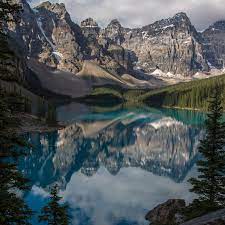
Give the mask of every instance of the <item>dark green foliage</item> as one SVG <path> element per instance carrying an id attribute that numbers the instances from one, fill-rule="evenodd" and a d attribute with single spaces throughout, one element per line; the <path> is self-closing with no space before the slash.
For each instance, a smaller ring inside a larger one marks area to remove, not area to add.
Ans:
<path id="1" fill-rule="evenodd" d="M 16 119 L 13 115 L 7 100 L 2 92 L 1 94 L 0 99 L 0 182 L 0 224 L 9 225 L 29 225 L 29 219 L 32 213 L 31 211 L 22 198 L 18 194 L 18 192 L 22 192 L 28 188 L 27 181 L 17 169 L 17 159 L 21 156 L 25 154 L 23 148 L 28 147 L 24 140 L 17 135 L 11 127 L 19 126 Z M 17 150 L 20 148 L 21 150 Z"/>
<path id="2" fill-rule="evenodd" d="M 199 174 L 198 178 L 192 178 L 188 181 L 192 184 L 192 189 L 189 191 L 196 193 L 199 197 L 189 206 L 188 211 L 190 213 L 197 213 L 197 212 L 202 214 L 225 206 L 225 153 L 224 149 L 225 143 L 225 125 L 222 119 L 223 108 L 221 105 L 221 98 L 220 89 L 216 88 L 212 97 L 209 103 L 207 118 L 205 122 L 206 134 L 204 139 L 200 141 L 199 152 L 201 153 L 202 159 L 197 162 L 198 170 Z"/>
<path id="3" fill-rule="evenodd" d="M 181 83 L 176 85 L 166 87 L 151 91 L 142 95 L 139 99 L 143 101 L 152 106 L 174 107 L 183 108 L 196 109 L 207 110 L 209 104 L 207 100 L 209 99 L 210 95 L 215 89 L 217 87 L 224 92 L 225 88 L 225 75 L 215 77 L 201 80 L 197 80 L 185 83 Z M 223 108 L 225 105 L 225 99 L 223 99 L 222 104 Z"/>
<path id="4" fill-rule="evenodd" d="M 111 85 L 107 85 L 103 87 L 98 87 L 94 88 L 91 94 L 83 98 L 77 99 L 88 104 L 96 106 L 102 106 L 106 107 L 113 106 L 121 104 L 125 104 L 137 102 L 140 103 L 139 100 L 139 96 L 140 96 L 146 92 L 146 90 L 130 90 L 122 88 L 117 86 Z"/>
<path id="5" fill-rule="evenodd" d="M 0 58 L 1 60 L 5 60 L 10 59 L 13 55 L 14 57 L 14 53 L 9 49 L 8 43 L 7 36 L 3 34 L 2 35 L 0 31 Z M 1 76 L 5 75 L 3 73 L 6 71 L 2 70 L 5 68 L 0 68 Z"/>
<path id="6" fill-rule="evenodd" d="M 58 188 L 56 184 L 52 189 L 51 192 L 50 200 L 46 206 L 42 208 L 41 214 L 39 217 L 39 222 L 47 222 L 48 225 L 69 225 L 70 223 L 70 216 L 68 212 L 69 208 L 67 204 L 60 205 L 60 201 L 62 198 L 58 196 Z"/>
<path id="7" fill-rule="evenodd" d="M 45 110 L 46 112 L 45 107 L 45 102 L 44 98 L 39 97 L 38 99 L 37 106 L 37 116 L 40 118 L 45 116 Z"/>
<path id="8" fill-rule="evenodd" d="M 56 110 L 55 106 L 49 103 L 48 106 L 46 118 L 46 121 L 48 124 L 52 124 L 53 125 L 57 123 L 56 114 Z"/>

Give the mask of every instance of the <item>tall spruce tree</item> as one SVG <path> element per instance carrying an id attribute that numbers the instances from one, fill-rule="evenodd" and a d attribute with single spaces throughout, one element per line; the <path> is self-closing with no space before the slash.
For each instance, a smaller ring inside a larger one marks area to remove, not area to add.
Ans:
<path id="1" fill-rule="evenodd" d="M 205 135 L 204 139 L 200 141 L 199 151 L 203 157 L 197 163 L 199 173 L 198 178 L 192 178 L 188 181 L 192 184 L 191 192 L 197 193 L 198 197 L 192 204 L 204 213 L 205 212 L 219 208 L 225 205 L 225 153 L 224 149 L 225 143 L 225 125 L 223 121 L 223 108 L 221 105 L 221 91 L 217 87 L 209 103 L 207 118 L 205 122 L 206 135 Z"/>
<path id="2" fill-rule="evenodd" d="M 58 186 L 56 185 L 51 189 L 50 200 L 46 206 L 44 206 L 39 217 L 39 222 L 47 222 L 48 225 L 69 225 L 70 223 L 69 207 L 67 204 L 60 204 L 60 201 L 62 198 L 58 196 Z"/>
<path id="3" fill-rule="evenodd" d="M 20 156 L 24 155 L 25 151 L 22 148 L 27 146 L 26 142 L 15 133 L 14 129 L 10 129 L 10 127 L 18 126 L 17 120 L 11 112 L 5 93 L 0 93 L 0 224 L 9 225 L 26 225 L 30 224 L 29 219 L 32 213 L 27 205 L 21 195 L 28 188 L 27 184 L 27 180 L 23 176 L 17 169 L 17 161 Z"/>

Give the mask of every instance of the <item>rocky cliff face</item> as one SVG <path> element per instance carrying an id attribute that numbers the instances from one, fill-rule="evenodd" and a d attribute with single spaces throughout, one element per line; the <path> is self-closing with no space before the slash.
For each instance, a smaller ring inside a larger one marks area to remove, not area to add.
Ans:
<path id="1" fill-rule="evenodd" d="M 60 69 L 64 69 L 67 71 L 76 73 L 81 67 L 81 65 L 79 62 L 82 58 L 81 48 L 80 44 L 78 40 L 79 32 L 79 27 L 74 24 L 70 19 L 70 17 L 66 10 L 63 4 L 52 4 L 48 2 L 43 3 L 37 7 L 32 10 L 25 0 L 19 0 L 23 6 L 23 11 L 20 16 L 21 19 L 19 23 L 9 23 L 8 28 L 9 34 L 18 41 L 19 45 L 24 49 L 26 55 L 29 57 L 35 58 L 41 62 L 45 63 L 49 66 Z"/>
<path id="2" fill-rule="evenodd" d="M 65 4 L 53 4 L 46 2 L 38 6 L 34 10 L 36 19 L 38 27 L 41 32 L 42 37 L 49 46 L 50 50 L 49 54 L 53 59 L 53 65 L 60 69 L 75 73 L 81 69 L 81 63 L 83 56 L 83 48 L 80 35 L 81 35 L 81 31 L 79 27 L 71 21 L 70 17 L 68 13 L 65 8 Z M 40 58 L 41 61 L 45 62 L 49 58 L 41 53 Z"/>
<path id="3" fill-rule="evenodd" d="M 200 71 L 207 72 L 212 68 L 222 69 L 225 58 L 225 41 L 224 36 L 225 28 L 224 21 L 217 22 L 201 34 L 197 32 L 185 13 L 178 13 L 173 18 L 164 19 L 143 27 L 134 29 L 124 28 L 118 20 L 112 20 L 106 28 L 101 29 L 93 19 L 89 18 L 81 22 L 80 26 L 72 22 L 64 4 L 45 2 L 41 4 L 32 10 L 25 0 L 16 0 L 22 3 L 24 10 L 21 14 L 21 19 L 19 22 L 9 23 L 7 32 L 18 41 L 23 48 L 26 55 L 55 68 L 74 73 L 75 74 L 81 70 L 84 60 L 91 60 L 96 62 L 104 68 L 115 74 L 133 73 L 133 66 L 137 70 L 148 73 L 152 73 L 156 75 L 160 70 L 165 74 L 174 76 L 179 75 L 186 76 L 190 76 Z"/>
<path id="4" fill-rule="evenodd" d="M 88 52 L 86 60 L 87 59 L 91 59 L 96 61 L 102 66 L 113 73 L 122 74 L 131 70 L 132 70 L 132 64 L 130 60 L 129 54 L 122 46 L 115 43 L 111 39 L 104 35 L 97 23 L 91 18 L 89 18 L 81 22 L 81 28 L 86 41 Z"/>
<path id="5" fill-rule="evenodd" d="M 225 60 L 225 21 L 218 21 L 212 25 L 202 33 L 202 35 L 204 42 L 204 50 L 208 63 L 211 68 L 215 68 L 222 69 L 224 68 Z"/>
<path id="6" fill-rule="evenodd" d="M 141 69 L 149 73 L 159 69 L 166 73 L 169 72 L 174 74 L 189 75 L 201 70 L 202 71 L 208 71 L 208 66 L 203 51 L 202 45 L 198 33 L 192 25 L 187 15 L 183 13 L 180 13 L 171 18 L 162 20 L 138 29 L 128 29 L 122 28 L 118 21 L 112 21 L 109 26 L 105 30 L 105 35 L 112 39 L 113 41 L 122 45 L 126 49 L 127 49 L 133 53 L 133 58 L 136 62 L 136 68 Z"/>
<path id="7" fill-rule="evenodd" d="M 128 68 L 128 57 L 125 57 L 124 50 L 121 46 L 115 47 L 109 44 L 107 40 L 101 38 L 100 33 L 100 29 L 95 21 L 90 18 L 82 22 L 80 26 L 72 22 L 70 16 L 66 10 L 64 4 L 53 4 L 49 2 L 44 2 L 32 10 L 25 0 L 17 0 L 23 5 L 23 9 L 20 22 L 9 23 L 7 27 L 7 32 L 14 38 L 18 40 L 18 44 L 24 48 L 25 54 L 29 57 L 35 58 L 40 62 L 44 63 L 49 66 L 55 68 L 76 74 L 77 72 L 81 70 L 84 60 L 93 60 L 99 63 L 98 64 L 114 73 L 124 73 Z"/>

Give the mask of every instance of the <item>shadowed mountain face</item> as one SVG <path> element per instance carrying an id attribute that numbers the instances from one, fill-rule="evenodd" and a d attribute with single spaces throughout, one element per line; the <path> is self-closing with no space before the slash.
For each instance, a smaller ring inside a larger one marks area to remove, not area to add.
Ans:
<path id="1" fill-rule="evenodd" d="M 59 183 L 64 190 L 72 175 L 79 171 L 88 177 L 94 176 L 100 167 L 105 167 L 111 175 L 116 176 L 122 168 L 128 168 L 133 167 L 142 169 L 160 176 L 165 176 L 177 182 L 181 182 L 196 160 L 197 154 L 197 147 L 199 139 L 202 135 L 202 131 L 199 125 L 187 124 L 172 117 L 164 114 L 160 114 L 152 112 L 132 112 L 120 111 L 114 114 L 97 115 L 105 119 L 100 120 L 94 117 L 94 114 L 89 114 L 77 120 L 63 129 L 56 132 L 45 134 L 29 134 L 27 137 L 34 147 L 30 150 L 30 156 L 21 163 L 21 169 L 31 178 L 32 182 L 44 188 L 55 183 Z"/>

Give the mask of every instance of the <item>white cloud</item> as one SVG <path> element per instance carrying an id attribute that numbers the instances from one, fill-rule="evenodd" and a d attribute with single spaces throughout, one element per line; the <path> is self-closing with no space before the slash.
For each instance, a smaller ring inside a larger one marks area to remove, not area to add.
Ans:
<path id="1" fill-rule="evenodd" d="M 188 192 L 190 186 L 187 182 L 187 179 L 191 176 L 195 175 L 195 168 L 192 169 L 186 179 L 183 183 L 176 183 L 170 179 L 165 177 L 160 177 L 152 174 L 139 168 L 124 168 L 115 176 L 111 175 L 105 168 L 101 167 L 95 175 L 91 177 L 87 177 L 80 172 L 76 173 L 72 176 L 70 181 L 67 185 L 66 190 L 62 194 L 65 200 L 69 202 L 72 209 L 81 208 L 83 212 L 82 213 L 90 218 L 90 224 L 97 225 L 110 225 L 117 224 L 116 221 L 123 219 L 135 222 L 141 225 L 146 224 L 144 217 L 147 211 L 170 198 L 182 198 L 187 200 L 191 200 L 193 196 L 192 194 Z M 78 219 L 82 220 L 83 216 L 74 215 L 75 220 L 72 224 L 82 224 Z"/>
<path id="2" fill-rule="evenodd" d="M 148 225 L 144 218 L 145 214 L 151 209 L 157 205 L 162 203 L 169 199 L 179 198 L 184 199 L 188 202 L 194 197 L 193 193 L 188 192 L 190 185 L 187 181 L 190 177 L 195 177 L 197 174 L 197 168 L 193 167 L 185 179 L 182 183 L 177 183 L 166 177 L 155 175 L 140 168 L 122 168 L 116 176 L 111 175 L 105 168 L 101 167 L 93 177 L 87 177 L 79 171 L 73 174 L 65 190 L 60 192 L 60 196 L 62 196 L 64 201 L 68 202 L 70 206 L 73 218 L 72 224 L 75 225 L 81 224 L 92 225 L 112 225 L 119 224 L 119 221 L 123 220 L 129 222 L 133 222 L 129 224 Z M 48 192 L 40 187 L 34 185 L 30 194 L 28 197 L 28 201 L 34 210 L 38 211 L 40 207 L 42 207 L 45 201 L 49 196 Z"/>
<path id="3" fill-rule="evenodd" d="M 35 196 L 40 196 L 44 198 L 45 198 L 49 197 L 49 193 L 43 189 L 35 185 L 34 185 L 31 190 L 32 194 Z"/>
<path id="4" fill-rule="evenodd" d="M 97 20 L 100 25 L 104 26 L 110 22 L 111 20 L 116 18 L 120 20 L 123 25 L 127 27 L 135 27 L 149 24 L 157 20 L 164 18 L 170 17 L 178 12 L 183 11 L 187 13 L 190 17 L 193 23 L 197 29 L 201 30 L 205 28 L 210 24 L 220 19 L 225 19 L 225 7 L 224 0 L 163 0 L 95 0 L 52 0 L 52 2 L 64 2 L 67 8 L 70 13 L 72 18 L 75 22 L 79 23 L 88 17 L 92 17 Z M 34 0 L 34 4 L 43 0 Z"/>

